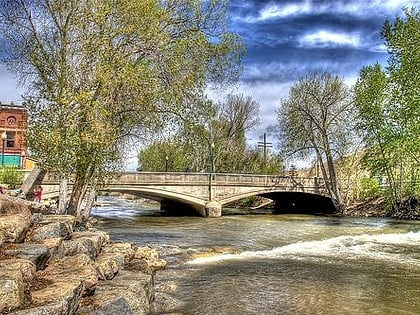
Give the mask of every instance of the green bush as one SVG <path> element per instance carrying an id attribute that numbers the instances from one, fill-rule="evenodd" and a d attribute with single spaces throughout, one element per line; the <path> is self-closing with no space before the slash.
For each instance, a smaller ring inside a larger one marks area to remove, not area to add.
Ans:
<path id="1" fill-rule="evenodd" d="M 19 169 L 19 168 L 11 166 L 5 166 L 0 168 L 0 183 L 4 184 L 8 186 L 8 189 L 15 189 L 22 185 L 24 177 L 23 171 L 22 173 Z"/>
<path id="2" fill-rule="evenodd" d="M 379 196 L 381 192 L 381 188 L 378 180 L 374 178 L 363 178 L 361 181 L 361 197 L 363 198 L 374 197 Z"/>

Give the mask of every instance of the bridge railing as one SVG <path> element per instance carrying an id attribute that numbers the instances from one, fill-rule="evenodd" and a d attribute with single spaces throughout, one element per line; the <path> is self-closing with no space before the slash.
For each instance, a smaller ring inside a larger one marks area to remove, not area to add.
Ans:
<path id="1" fill-rule="evenodd" d="M 322 178 L 310 177 L 297 177 L 274 175 L 240 174 L 210 173 L 206 173 L 172 172 L 168 173 L 144 172 L 135 172 L 131 173 L 125 173 L 113 181 L 113 183 L 125 184 L 148 185 L 175 185 L 179 184 L 188 185 L 188 184 L 195 185 L 237 185 L 262 186 L 266 187 L 269 186 L 306 187 L 310 187 L 313 189 L 317 186 L 321 191 L 326 187 L 325 182 Z"/>

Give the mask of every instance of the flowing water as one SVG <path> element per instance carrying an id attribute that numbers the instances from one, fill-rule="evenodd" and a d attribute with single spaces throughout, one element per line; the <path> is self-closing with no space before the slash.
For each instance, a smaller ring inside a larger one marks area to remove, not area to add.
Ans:
<path id="1" fill-rule="evenodd" d="M 220 218 L 182 217 L 165 216 L 156 206 L 129 202 L 125 200 L 103 197 L 104 206 L 94 208 L 92 214 L 99 218 L 101 228 L 109 232 L 113 240 L 157 247 L 168 262 L 167 270 L 157 273 L 156 280 L 157 285 L 167 284 L 167 294 L 180 301 L 176 310 L 177 314 L 420 314 L 420 222 L 372 218 L 342 218 L 307 215 L 280 215 L 255 211 L 251 213 L 237 210 L 226 213 Z"/>

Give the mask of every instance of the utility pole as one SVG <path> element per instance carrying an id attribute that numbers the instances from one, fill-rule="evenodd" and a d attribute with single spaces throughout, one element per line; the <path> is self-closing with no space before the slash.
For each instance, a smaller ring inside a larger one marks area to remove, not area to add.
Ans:
<path id="1" fill-rule="evenodd" d="M 266 166 L 267 160 L 267 149 L 272 147 L 272 143 L 271 142 L 267 142 L 266 135 L 266 133 L 264 133 L 263 138 L 263 142 L 258 142 L 258 148 L 263 148 L 264 158 L 264 167 Z"/>

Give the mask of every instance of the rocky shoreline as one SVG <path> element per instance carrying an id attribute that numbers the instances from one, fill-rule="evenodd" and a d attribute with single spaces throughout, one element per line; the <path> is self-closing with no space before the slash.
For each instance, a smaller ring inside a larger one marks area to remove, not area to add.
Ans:
<path id="1" fill-rule="evenodd" d="M 116 243 L 111 241 L 108 233 L 95 229 L 92 224 L 79 222 L 74 216 L 46 214 L 44 207 L 32 202 L 8 196 L 0 196 L 0 314 L 28 315 L 107 314 L 149 314 L 153 312 L 165 312 L 165 304 L 155 300 L 154 279 L 156 271 L 166 268 L 166 261 L 161 260 L 157 251 L 149 247 L 136 247 L 129 243 Z"/>

